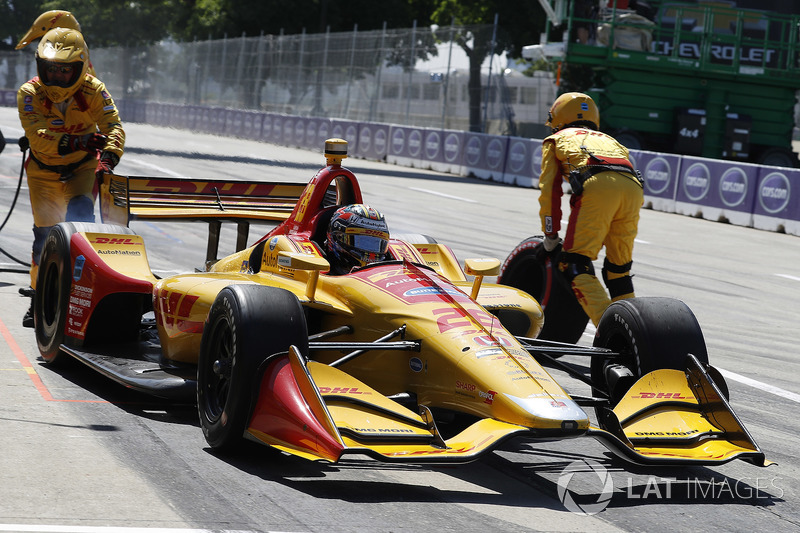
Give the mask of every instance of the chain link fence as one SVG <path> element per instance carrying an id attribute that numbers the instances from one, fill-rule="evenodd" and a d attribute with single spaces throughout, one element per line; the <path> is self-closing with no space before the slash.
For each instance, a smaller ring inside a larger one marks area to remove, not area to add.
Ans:
<path id="1" fill-rule="evenodd" d="M 177 104 L 214 106 L 307 116 L 317 116 L 459 130 L 469 130 L 469 63 L 457 41 L 464 40 L 472 47 L 477 39 L 491 40 L 492 26 L 392 29 L 313 34 L 244 36 L 233 38 L 188 42 L 166 42 L 134 48 L 89 48 L 94 69 L 115 98 Z M 481 127 L 484 132 L 530 136 L 540 132 L 550 105 L 557 93 L 552 73 L 538 70 L 532 78 L 507 67 L 504 57 L 496 56 L 485 59 L 481 68 Z M 0 53 L 0 89 L 14 89 L 36 75 L 34 58 L 35 44 L 21 51 Z"/>

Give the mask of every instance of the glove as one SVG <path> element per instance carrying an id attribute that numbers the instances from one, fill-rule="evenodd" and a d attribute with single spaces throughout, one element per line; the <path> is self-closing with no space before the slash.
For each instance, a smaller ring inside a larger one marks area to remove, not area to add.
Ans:
<path id="1" fill-rule="evenodd" d="M 105 146 L 107 141 L 107 137 L 99 133 L 90 133 L 92 134 L 78 135 L 68 135 L 66 143 L 71 153 L 79 150 L 89 152 L 102 150 Z"/>
<path id="2" fill-rule="evenodd" d="M 546 252 L 550 253 L 554 251 L 562 242 L 558 234 L 552 234 L 550 235 L 546 235 L 543 242 L 543 246 Z"/>
<path id="3" fill-rule="evenodd" d="M 97 180 L 102 184 L 104 174 L 112 174 L 114 167 L 119 163 L 119 158 L 115 153 L 103 151 L 97 165 L 95 173 Z"/>

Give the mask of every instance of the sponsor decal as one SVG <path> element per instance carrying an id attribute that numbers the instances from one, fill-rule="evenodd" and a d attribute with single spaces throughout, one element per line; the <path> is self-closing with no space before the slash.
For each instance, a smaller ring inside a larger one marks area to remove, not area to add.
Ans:
<path id="1" fill-rule="evenodd" d="M 374 139 L 374 152 L 379 155 L 385 154 L 387 147 L 387 132 L 383 129 L 378 129 L 375 134 Z"/>
<path id="2" fill-rule="evenodd" d="M 695 430 L 664 432 L 665 431 L 643 432 L 634 432 L 635 436 L 645 437 L 658 436 L 677 437 L 688 436 L 699 433 L 699 430 L 693 429 Z"/>
<path id="3" fill-rule="evenodd" d="M 278 237 L 274 237 L 270 240 L 269 245 L 269 249 L 270 251 L 274 251 L 278 241 Z"/>
<path id="4" fill-rule="evenodd" d="M 28 95 L 27 94 L 24 98 L 24 103 L 32 103 L 33 99 L 32 96 Z"/>
<path id="5" fill-rule="evenodd" d="M 413 130 L 409 133 L 408 140 L 408 151 L 409 155 L 413 157 L 417 157 L 421 155 L 423 141 L 422 134 L 420 130 Z"/>
<path id="6" fill-rule="evenodd" d="M 467 142 L 465 150 L 465 160 L 468 166 L 476 166 L 480 160 L 481 155 L 482 143 L 480 138 L 476 136 L 471 136 Z"/>
<path id="7" fill-rule="evenodd" d="M 494 169 L 498 169 L 502 163 L 504 158 L 504 150 L 503 141 L 495 138 L 490 141 L 486 151 L 486 158 L 489 168 Z"/>
<path id="8" fill-rule="evenodd" d="M 515 141 L 511 146 L 508 157 L 509 161 L 510 169 L 513 173 L 518 174 L 523 172 L 526 163 L 528 159 L 528 144 L 524 141 Z"/>
<path id="9" fill-rule="evenodd" d="M 455 162 L 461 152 L 461 139 L 458 134 L 451 133 L 445 138 L 444 147 L 444 154 L 445 160 L 449 163 Z"/>
<path id="10" fill-rule="evenodd" d="M 683 185 L 686 196 L 693 201 L 700 201 L 706 196 L 710 187 L 710 172 L 707 166 L 703 163 L 696 163 L 691 165 L 684 175 Z"/>
<path id="11" fill-rule="evenodd" d="M 76 257 L 74 266 L 73 271 L 73 280 L 77 282 L 80 281 L 85 263 L 85 256 L 81 255 Z"/>
<path id="12" fill-rule="evenodd" d="M 781 172 L 772 172 L 761 181 L 758 192 L 759 204 L 768 214 L 776 214 L 784 210 L 788 205 L 791 194 L 791 186 L 789 180 L 785 174 Z"/>
<path id="13" fill-rule="evenodd" d="M 382 434 L 393 433 L 414 433 L 414 431 L 409 429 L 401 428 L 352 428 L 353 431 L 364 434 L 373 434 L 378 433 Z"/>
<path id="14" fill-rule="evenodd" d="M 484 399 L 484 403 L 492 405 L 491 404 L 493 403 L 494 397 L 497 393 L 496 391 L 490 390 L 485 392 L 483 391 L 478 391 L 478 394 L 480 398 Z"/>
<path id="15" fill-rule="evenodd" d="M 498 348 L 491 348 L 493 349 L 488 349 L 477 351 L 475 354 L 476 359 L 480 359 L 497 355 L 503 355 L 503 357 L 507 357 L 506 356 L 502 349 Z"/>
<path id="16" fill-rule="evenodd" d="M 724 172 L 720 180 L 719 189 L 721 199 L 726 206 L 731 207 L 735 207 L 743 203 L 747 195 L 748 185 L 748 178 L 745 172 L 740 167 L 731 167 Z"/>
<path id="17" fill-rule="evenodd" d="M 32 112 L 33 110 L 33 106 L 31 105 L 24 105 L 24 111 L 28 112 Z"/>
<path id="18" fill-rule="evenodd" d="M 668 188 L 672 180 L 672 169 L 668 160 L 662 157 L 657 157 L 648 162 L 644 171 L 644 176 L 645 186 L 651 194 L 660 194 L 665 192 Z"/>
<path id="19" fill-rule="evenodd" d="M 103 109 L 105 111 L 111 111 L 115 109 L 115 106 L 113 105 L 106 105 L 108 106 L 104 106 Z"/>
<path id="20" fill-rule="evenodd" d="M 320 394 L 341 394 L 345 395 L 350 394 L 355 395 L 368 394 L 372 394 L 369 392 L 359 391 L 357 387 L 319 387 Z"/>
<path id="21" fill-rule="evenodd" d="M 695 399 L 692 397 L 687 397 L 681 396 L 680 392 L 665 392 L 654 393 L 646 392 L 642 392 L 637 395 L 630 396 L 630 398 L 635 399 L 667 399 L 684 400 L 688 400 Z"/>
<path id="22" fill-rule="evenodd" d="M 64 125 L 64 121 L 61 119 L 55 119 L 51 121 L 51 125 L 56 126 L 62 126 Z"/>
<path id="23" fill-rule="evenodd" d="M 424 369 L 424 365 L 421 359 L 417 357 L 412 357 L 409 361 L 409 365 L 410 369 L 414 372 L 420 372 Z"/>
<path id="24" fill-rule="evenodd" d="M 130 238 L 115 238 L 101 237 L 97 237 L 89 242 L 93 244 L 125 245 L 130 245 L 141 246 L 143 242 L 136 241 Z"/>
<path id="25" fill-rule="evenodd" d="M 428 160 L 434 160 L 438 158 L 440 152 L 441 146 L 441 137 L 439 132 L 435 131 L 428 132 L 425 142 L 425 154 Z"/>
<path id="26" fill-rule="evenodd" d="M 474 392 L 477 388 L 475 384 L 470 383 L 466 383 L 461 381 L 456 381 L 456 388 L 459 389 Z"/>
<path id="27" fill-rule="evenodd" d="M 109 93 L 107 91 L 103 90 L 102 92 L 101 90 L 101 94 L 104 99 L 110 99 L 111 97 Z"/>

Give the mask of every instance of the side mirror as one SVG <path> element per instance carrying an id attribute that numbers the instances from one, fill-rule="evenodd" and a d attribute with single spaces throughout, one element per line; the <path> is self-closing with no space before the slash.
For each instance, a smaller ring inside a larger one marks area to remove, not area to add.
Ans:
<path id="1" fill-rule="evenodd" d="M 477 298 L 484 275 L 485 276 L 495 276 L 499 274 L 501 265 L 500 260 L 495 258 L 475 258 L 475 259 L 465 259 L 465 273 L 474 277 L 473 287 L 470 295 L 473 300 Z"/>

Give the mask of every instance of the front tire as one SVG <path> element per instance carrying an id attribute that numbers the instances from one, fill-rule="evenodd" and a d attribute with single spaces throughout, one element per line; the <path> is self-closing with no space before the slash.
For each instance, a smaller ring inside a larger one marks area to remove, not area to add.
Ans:
<path id="1" fill-rule="evenodd" d="M 604 313 L 598 325 L 594 343 L 595 347 L 608 348 L 620 354 L 621 358 L 593 358 L 591 364 L 591 377 L 594 388 L 608 394 L 612 408 L 616 405 L 633 383 L 646 374 L 658 369 L 669 369 L 686 370 L 686 355 L 693 354 L 701 363 L 708 364 L 707 349 L 701 329 L 693 313 L 685 303 L 676 299 L 659 297 L 640 297 L 613 302 Z"/>
<path id="2" fill-rule="evenodd" d="M 306 358 L 308 354 L 308 335 L 304 312 L 297 298 L 288 290 L 258 285 L 231 285 L 222 290 L 217 296 L 210 310 L 203 333 L 197 371 L 197 402 L 200 421 L 206 440 L 212 448 L 222 451 L 232 450 L 239 445 L 249 422 L 257 389 L 258 367 L 271 355 L 287 351 L 290 345 L 295 345 Z"/>
<path id="3" fill-rule="evenodd" d="M 588 316 L 578 302 L 567 281 L 558 270 L 554 254 L 545 254 L 543 247 L 543 236 L 533 236 L 521 242 L 508 256 L 497 279 L 498 283 L 517 288 L 527 293 L 539 302 L 543 309 L 545 318 L 543 328 L 538 338 L 548 340 L 575 344 L 581 337 L 589 320 Z"/>

